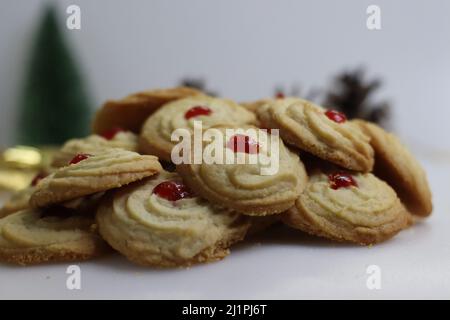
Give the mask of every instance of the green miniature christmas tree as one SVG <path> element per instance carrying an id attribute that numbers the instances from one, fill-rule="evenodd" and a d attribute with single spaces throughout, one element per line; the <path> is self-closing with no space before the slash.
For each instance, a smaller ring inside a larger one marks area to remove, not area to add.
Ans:
<path id="1" fill-rule="evenodd" d="M 89 130 L 89 121 L 91 114 L 91 106 L 83 85 L 81 78 L 71 53 L 65 42 L 64 36 L 60 29 L 56 13 L 53 7 L 48 7 L 42 19 L 31 53 L 31 57 L 24 89 L 20 102 L 18 137 L 18 143 L 37 146 L 46 145 L 58 145 L 70 138 L 85 136 Z"/>

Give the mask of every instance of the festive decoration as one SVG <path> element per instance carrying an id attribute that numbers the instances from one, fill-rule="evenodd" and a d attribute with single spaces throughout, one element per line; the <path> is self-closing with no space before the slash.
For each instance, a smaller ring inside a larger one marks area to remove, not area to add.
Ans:
<path id="1" fill-rule="evenodd" d="M 321 90 L 314 88 L 305 91 L 300 85 L 294 85 L 287 89 L 279 85 L 274 88 L 273 98 L 294 97 L 301 97 L 314 102 L 320 103 L 326 107 L 334 109 L 341 112 L 350 119 L 357 118 L 368 120 L 379 124 L 385 127 L 389 125 L 390 109 L 390 105 L 385 101 L 379 103 L 375 103 L 371 100 L 374 93 L 381 85 L 381 81 L 378 79 L 368 81 L 364 79 L 364 70 L 360 68 L 352 71 L 346 71 L 336 77 L 330 89 L 326 90 Z M 212 96 L 217 96 L 217 93 L 209 91 L 206 87 L 206 81 L 202 79 L 186 78 L 180 81 L 180 85 L 190 87 L 201 90 Z"/>
<path id="2" fill-rule="evenodd" d="M 380 87 L 381 82 L 378 78 L 371 81 L 364 80 L 364 73 L 362 69 L 357 69 L 354 71 L 345 72 L 337 76 L 330 90 L 326 93 L 325 97 L 324 106 L 342 111 L 348 118 L 359 118 L 368 120 L 379 124 L 385 126 L 390 115 L 390 107 L 387 102 L 375 103 L 371 103 L 371 98 L 376 90 Z"/>
<path id="3" fill-rule="evenodd" d="M 202 79 L 194 78 L 185 78 L 180 81 L 180 86 L 188 87 L 200 90 L 211 96 L 218 96 L 218 93 L 214 91 L 208 89 L 206 85 L 206 81 Z"/>
<path id="4" fill-rule="evenodd" d="M 56 150 L 53 148 L 48 148 L 40 149 L 24 146 L 17 146 L 4 150 L 0 155 L 0 189 L 16 191 L 23 189 L 30 185 L 38 173 L 49 171 L 51 159 Z"/>
<path id="5" fill-rule="evenodd" d="M 31 51 L 31 58 L 23 94 L 21 98 L 19 119 L 18 138 L 21 144 L 37 146 L 46 145 L 58 145 L 70 138 L 85 136 L 88 132 L 90 113 L 90 104 L 85 93 L 81 79 L 71 53 L 67 46 L 62 32 L 59 26 L 54 7 L 48 7 L 41 22 L 34 45 Z"/>

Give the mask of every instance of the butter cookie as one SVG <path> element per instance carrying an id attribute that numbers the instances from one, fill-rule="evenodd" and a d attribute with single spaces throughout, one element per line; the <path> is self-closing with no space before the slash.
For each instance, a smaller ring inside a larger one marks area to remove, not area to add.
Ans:
<path id="1" fill-rule="evenodd" d="M 88 154 L 94 154 L 102 151 L 106 149 L 116 148 L 131 151 L 137 151 L 138 147 L 138 138 L 134 133 L 118 128 L 114 128 L 100 135 L 94 134 L 82 139 L 71 139 L 64 144 L 59 151 L 57 151 L 53 157 L 52 165 L 55 167 L 67 166 L 71 160 L 75 155 L 83 153 Z"/>
<path id="2" fill-rule="evenodd" d="M 100 233 L 109 244 L 132 261 L 141 265 L 161 267 L 175 267 L 219 260 L 228 255 L 230 245 L 242 239 L 245 235 L 250 225 L 248 219 L 228 210 L 215 208 L 205 200 L 193 194 L 187 187 L 176 173 L 162 172 L 158 175 L 114 191 L 104 199 L 97 212 L 97 219 Z"/>
<path id="3" fill-rule="evenodd" d="M 49 174 L 43 171 L 35 175 L 30 184 L 27 188 L 18 191 L 12 194 L 9 199 L 5 202 L 0 210 L 0 218 L 4 217 L 12 213 L 29 208 L 30 207 L 29 202 L 31 196 L 34 192 L 38 183 Z"/>
<path id="4" fill-rule="evenodd" d="M 395 135 L 387 132 L 383 129 L 375 124 L 360 120 L 354 120 L 371 139 L 371 144 L 375 152 L 375 160 L 374 173 L 395 189 L 403 203 L 412 214 L 422 217 L 430 215 L 432 211 L 432 196 L 425 172 L 421 165 Z"/>
<path id="5" fill-rule="evenodd" d="M 76 214 L 71 214 L 67 215 L 67 209 L 59 208 L 51 208 L 52 212 L 33 209 L 20 211 L 0 219 L 0 261 L 24 265 L 63 261 L 77 261 L 89 259 L 108 251 L 108 245 L 100 237 L 96 231 L 93 217 Z"/>
<path id="6" fill-rule="evenodd" d="M 71 200 L 96 193 L 119 187 L 155 174 L 163 169 L 155 156 L 151 156 L 141 155 L 137 153 L 120 149 L 109 149 L 95 155 L 81 154 L 76 155 L 72 160 L 69 166 L 59 168 L 58 170 L 42 180 L 37 186 L 35 191 L 30 198 L 30 205 L 33 207 L 43 207 Z"/>
<path id="7" fill-rule="evenodd" d="M 387 184 L 370 173 L 350 173 L 337 171 L 327 174 L 318 171 L 312 175 L 306 188 L 293 207 L 282 215 L 282 221 L 290 226 L 312 234 L 339 241 L 348 241 L 366 245 L 383 241 L 393 236 L 403 229 L 409 226 L 411 222 L 410 216 L 393 189 Z"/>
<path id="8" fill-rule="evenodd" d="M 215 151 L 224 155 L 224 160 L 211 163 L 204 161 L 198 165 L 194 161 L 177 165 L 177 170 L 189 187 L 197 192 L 203 197 L 218 205 L 226 207 L 244 214 L 261 216 L 280 213 L 294 205 L 295 201 L 301 193 L 307 182 L 307 175 L 303 164 L 298 156 L 286 148 L 278 136 L 273 137 L 265 130 L 259 130 L 250 126 L 243 128 L 228 126 L 217 126 L 211 129 L 218 131 L 218 136 L 224 137 L 221 143 L 217 144 L 220 149 Z M 203 152 L 217 143 L 213 139 L 208 142 L 203 141 Z M 191 160 L 193 156 L 194 148 L 191 149 Z M 278 145 L 277 149 L 272 147 Z"/>
<path id="9" fill-rule="evenodd" d="M 201 121 L 203 130 L 215 125 L 224 124 L 252 124 L 256 123 L 256 116 L 241 106 L 230 100 L 221 99 L 204 96 L 195 96 L 182 99 L 166 104 L 151 116 L 147 120 L 143 126 L 141 134 L 139 148 L 141 152 L 158 156 L 161 160 L 170 161 L 172 148 L 178 143 L 171 140 L 171 136 L 175 129 L 185 128 L 193 132 L 194 126 L 194 121 Z"/>
<path id="10" fill-rule="evenodd" d="M 175 88 L 151 90 L 139 92 L 118 100 L 113 100 L 107 101 L 97 113 L 94 118 L 92 127 L 94 133 L 102 134 L 113 128 L 117 127 L 137 133 L 140 132 L 142 125 L 147 118 L 160 107 L 168 102 L 190 96 L 202 95 L 202 92 L 193 88 L 185 87 L 177 87 Z"/>
<path id="11" fill-rule="evenodd" d="M 345 168 L 356 171 L 369 172 L 372 170 L 374 161 L 374 153 L 368 138 L 357 125 L 346 119 L 345 115 L 336 111 L 331 110 L 327 110 L 308 101 L 297 98 L 286 98 L 273 100 L 257 108 L 256 112 L 263 128 L 276 128 L 280 129 L 280 135 L 284 141 L 316 156 Z"/>

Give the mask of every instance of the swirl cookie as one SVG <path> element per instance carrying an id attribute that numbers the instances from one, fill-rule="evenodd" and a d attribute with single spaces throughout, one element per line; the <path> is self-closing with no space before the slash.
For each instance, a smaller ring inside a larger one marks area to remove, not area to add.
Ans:
<path id="1" fill-rule="evenodd" d="M 19 191 L 15 193 L 5 202 L 3 206 L 0 210 L 0 218 L 4 217 L 15 212 L 25 209 L 29 207 L 29 200 L 31 196 L 35 189 L 34 187 L 29 187 L 27 188 Z"/>
<path id="2" fill-rule="evenodd" d="M 20 211 L 0 219 L 0 261 L 25 265 L 42 263 L 46 262 L 69 261 L 76 261 L 89 259 L 102 253 L 108 250 L 108 246 L 99 236 L 96 232 L 93 218 L 76 214 L 67 215 L 67 209 L 56 208 L 52 208 L 53 212 L 34 210 L 26 210 Z"/>
<path id="3" fill-rule="evenodd" d="M 259 108 L 264 105 L 273 101 L 275 99 L 271 99 L 267 98 L 268 99 L 262 99 L 250 102 L 242 102 L 239 104 L 248 110 L 254 113 L 256 113 Z"/>
<path id="4" fill-rule="evenodd" d="M 49 174 L 45 172 L 40 172 L 35 176 L 31 182 L 30 186 L 22 190 L 16 192 L 5 202 L 3 206 L 0 210 L 0 218 L 4 217 L 15 212 L 29 208 L 29 201 L 31 196 L 34 192 L 38 183 Z"/>
<path id="5" fill-rule="evenodd" d="M 150 90 L 136 93 L 128 96 L 123 99 L 107 101 L 96 114 L 92 125 L 94 133 L 101 134 L 113 128 L 118 127 L 137 133 L 139 133 L 144 122 L 148 117 L 160 107 L 168 102 L 187 97 L 189 96 L 202 95 L 201 91 L 192 88 L 184 87 L 177 87 L 177 88 Z"/>
<path id="6" fill-rule="evenodd" d="M 318 172 L 312 175 L 306 189 L 297 200 L 294 206 L 282 215 L 282 221 L 293 227 L 312 234 L 339 241 L 348 241 L 366 245 L 380 242 L 392 237 L 401 230 L 409 226 L 411 222 L 410 216 L 401 203 L 394 190 L 384 182 L 370 173 L 358 173 L 352 174 L 337 171 L 329 174 Z"/>
<path id="7" fill-rule="evenodd" d="M 375 152 L 375 164 L 374 171 L 376 175 L 387 182 L 395 189 L 403 203 L 412 214 L 423 217 L 430 215 L 432 211 L 432 198 L 431 193 L 425 172 L 418 161 L 414 157 L 395 135 L 387 132 L 385 130 L 374 124 L 360 120 L 355 121 L 371 139 L 371 144 Z"/>
<path id="8" fill-rule="evenodd" d="M 372 170 L 374 161 L 373 150 L 369 143 L 369 138 L 362 132 L 358 126 L 351 122 L 346 120 L 345 115 L 332 110 L 326 110 L 306 100 L 295 98 L 287 98 L 285 99 L 277 99 L 257 108 L 257 115 L 263 127 L 268 128 L 279 128 L 282 139 L 287 142 L 318 157 L 348 169 L 357 171 L 368 172 Z"/>
<path id="9" fill-rule="evenodd" d="M 230 245 L 242 239 L 245 235 L 250 224 L 247 219 L 228 210 L 215 208 L 206 201 L 192 194 L 183 183 L 179 176 L 174 173 L 163 172 L 155 177 L 149 178 L 116 191 L 104 200 L 97 213 L 97 219 L 100 233 L 109 244 L 133 262 L 146 266 L 167 267 L 187 266 L 193 264 L 213 261 L 221 259 L 229 254 Z"/>
<path id="10" fill-rule="evenodd" d="M 66 142 L 58 152 L 54 155 L 52 163 L 53 167 L 58 167 L 67 166 L 72 158 L 77 154 L 83 153 L 94 154 L 102 151 L 106 149 L 115 148 L 131 151 L 137 151 L 137 146 L 138 144 L 136 135 L 128 131 L 124 131 L 119 128 L 114 128 L 105 132 L 101 135 L 91 135 L 82 139 L 73 139 Z"/>
<path id="11" fill-rule="evenodd" d="M 109 149 L 95 155 L 80 154 L 75 156 L 72 160 L 70 165 L 65 167 L 60 168 L 55 172 L 42 180 L 37 186 L 35 191 L 30 198 L 30 205 L 33 207 L 44 207 L 115 188 L 134 182 L 153 175 L 163 169 L 155 156 L 145 156 L 137 153 L 119 149 Z"/>
<path id="12" fill-rule="evenodd" d="M 140 151 L 147 154 L 153 154 L 166 161 L 170 161 L 172 148 L 178 143 L 171 141 L 171 136 L 175 129 L 184 128 L 193 131 L 194 127 L 194 121 L 201 121 L 204 130 L 212 126 L 222 124 L 251 124 L 256 122 L 256 118 L 254 114 L 232 101 L 204 96 L 197 96 L 179 100 L 166 104 L 151 116 L 147 120 L 143 126 L 140 139 Z"/>
<path id="13" fill-rule="evenodd" d="M 244 214 L 261 216 L 280 213 L 292 206 L 306 185 L 307 177 L 303 164 L 298 156 L 286 148 L 279 137 L 268 134 L 266 130 L 260 130 L 250 127 L 243 128 L 218 126 L 211 129 L 217 131 L 218 136 L 225 137 L 217 145 L 218 149 L 216 152 L 225 156 L 214 163 L 209 163 L 204 160 L 201 164 L 183 163 L 177 166 L 177 170 L 189 187 L 197 192 L 203 197 L 218 205 L 226 207 Z M 203 143 L 203 151 L 208 150 L 215 144 L 215 140 Z M 194 147 L 192 148 L 191 159 L 193 158 Z"/>

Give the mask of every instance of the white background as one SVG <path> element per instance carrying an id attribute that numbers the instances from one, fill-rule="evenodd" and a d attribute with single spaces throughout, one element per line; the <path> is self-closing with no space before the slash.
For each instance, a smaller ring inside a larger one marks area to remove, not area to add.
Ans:
<path id="1" fill-rule="evenodd" d="M 325 87 L 331 76 L 346 68 L 366 65 L 369 76 L 381 76 L 384 80 L 384 87 L 377 98 L 388 98 L 395 108 L 395 128 L 408 142 L 445 149 L 449 147 L 450 126 L 446 125 L 450 117 L 450 43 L 448 39 L 450 28 L 450 2 L 445 0 L 421 1 L 383 1 L 347 0 L 343 1 L 261 0 L 193 0 L 187 1 L 166 0 L 100 1 L 79 0 L 75 1 L 58 1 L 62 25 L 65 26 L 65 10 L 70 3 L 81 6 L 82 19 L 81 30 L 65 30 L 85 75 L 91 93 L 97 106 L 107 98 L 117 98 L 144 88 L 172 86 L 185 76 L 206 78 L 210 88 L 225 96 L 239 100 L 260 98 L 272 94 L 275 85 L 301 84 L 305 89 Z M 24 75 L 30 43 L 44 4 L 51 1 L 37 0 L 27 1 L 1 0 L 0 21 L 0 148 L 13 143 L 17 100 Z M 373 2 L 382 8 L 382 31 L 369 31 L 366 27 L 366 7 Z"/>
<path id="2" fill-rule="evenodd" d="M 254 99 L 272 94 L 275 85 L 302 84 L 306 89 L 325 86 L 330 77 L 345 68 L 366 65 L 370 75 L 383 77 L 385 83 L 377 98 L 388 98 L 394 107 L 396 129 L 426 165 L 434 195 L 435 212 L 428 221 L 402 233 L 392 241 L 369 248 L 335 244 L 303 236 L 296 232 L 274 232 L 273 236 L 239 246 L 223 262 L 181 270 L 158 271 L 136 267 L 116 256 L 82 264 L 82 291 L 70 291 L 65 288 L 65 264 L 27 268 L 0 266 L 0 298 L 339 298 L 450 298 L 450 222 L 449 218 L 450 162 L 450 107 L 450 1 L 367 1 L 233 0 L 221 1 L 205 0 L 97 1 L 58 1 L 62 19 L 69 4 L 80 5 L 82 13 L 82 30 L 65 31 L 84 71 L 92 95 L 97 105 L 108 98 L 116 98 L 141 89 L 174 85 L 184 76 L 207 78 L 209 88 L 238 100 Z M 45 1 L 0 0 L 0 148 L 12 144 L 15 110 L 33 33 Z M 366 9 L 369 4 L 378 4 L 382 11 L 382 31 L 369 31 L 366 27 Z M 382 290 L 369 291 L 366 286 L 366 267 L 372 264 L 378 264 L 382 271 Z"/>
<path id="3" fill-rule="evenodd" d="M 182 269 L 160 270 L 135 266 L 119 255 L 113 255 L 78 264 L 81 268 L 81 290 L 67 290 L 66 285 L 68 263 L 27 267 L 19 267 L 0 264 L 0 299 L 22 298 L 65 299 L 300 299 L 450 299 L 450 200 L 448 195 L 450 176 L 449 165 L 425 162 L 434 194 L 434 213 L 428 220 L 402 232 L 387 242 L 369 247 L 336 243 L 305 235 L 300 232 L 286 228 L 276 228 L 260 237 L 240 244 L 232 248 L 232 254 L 219 262 Z M 369 290 L 366 283 L 369 276 L 366 272 L 369 265 L 377 265 L 381 271 L 381 290 Z"/>

